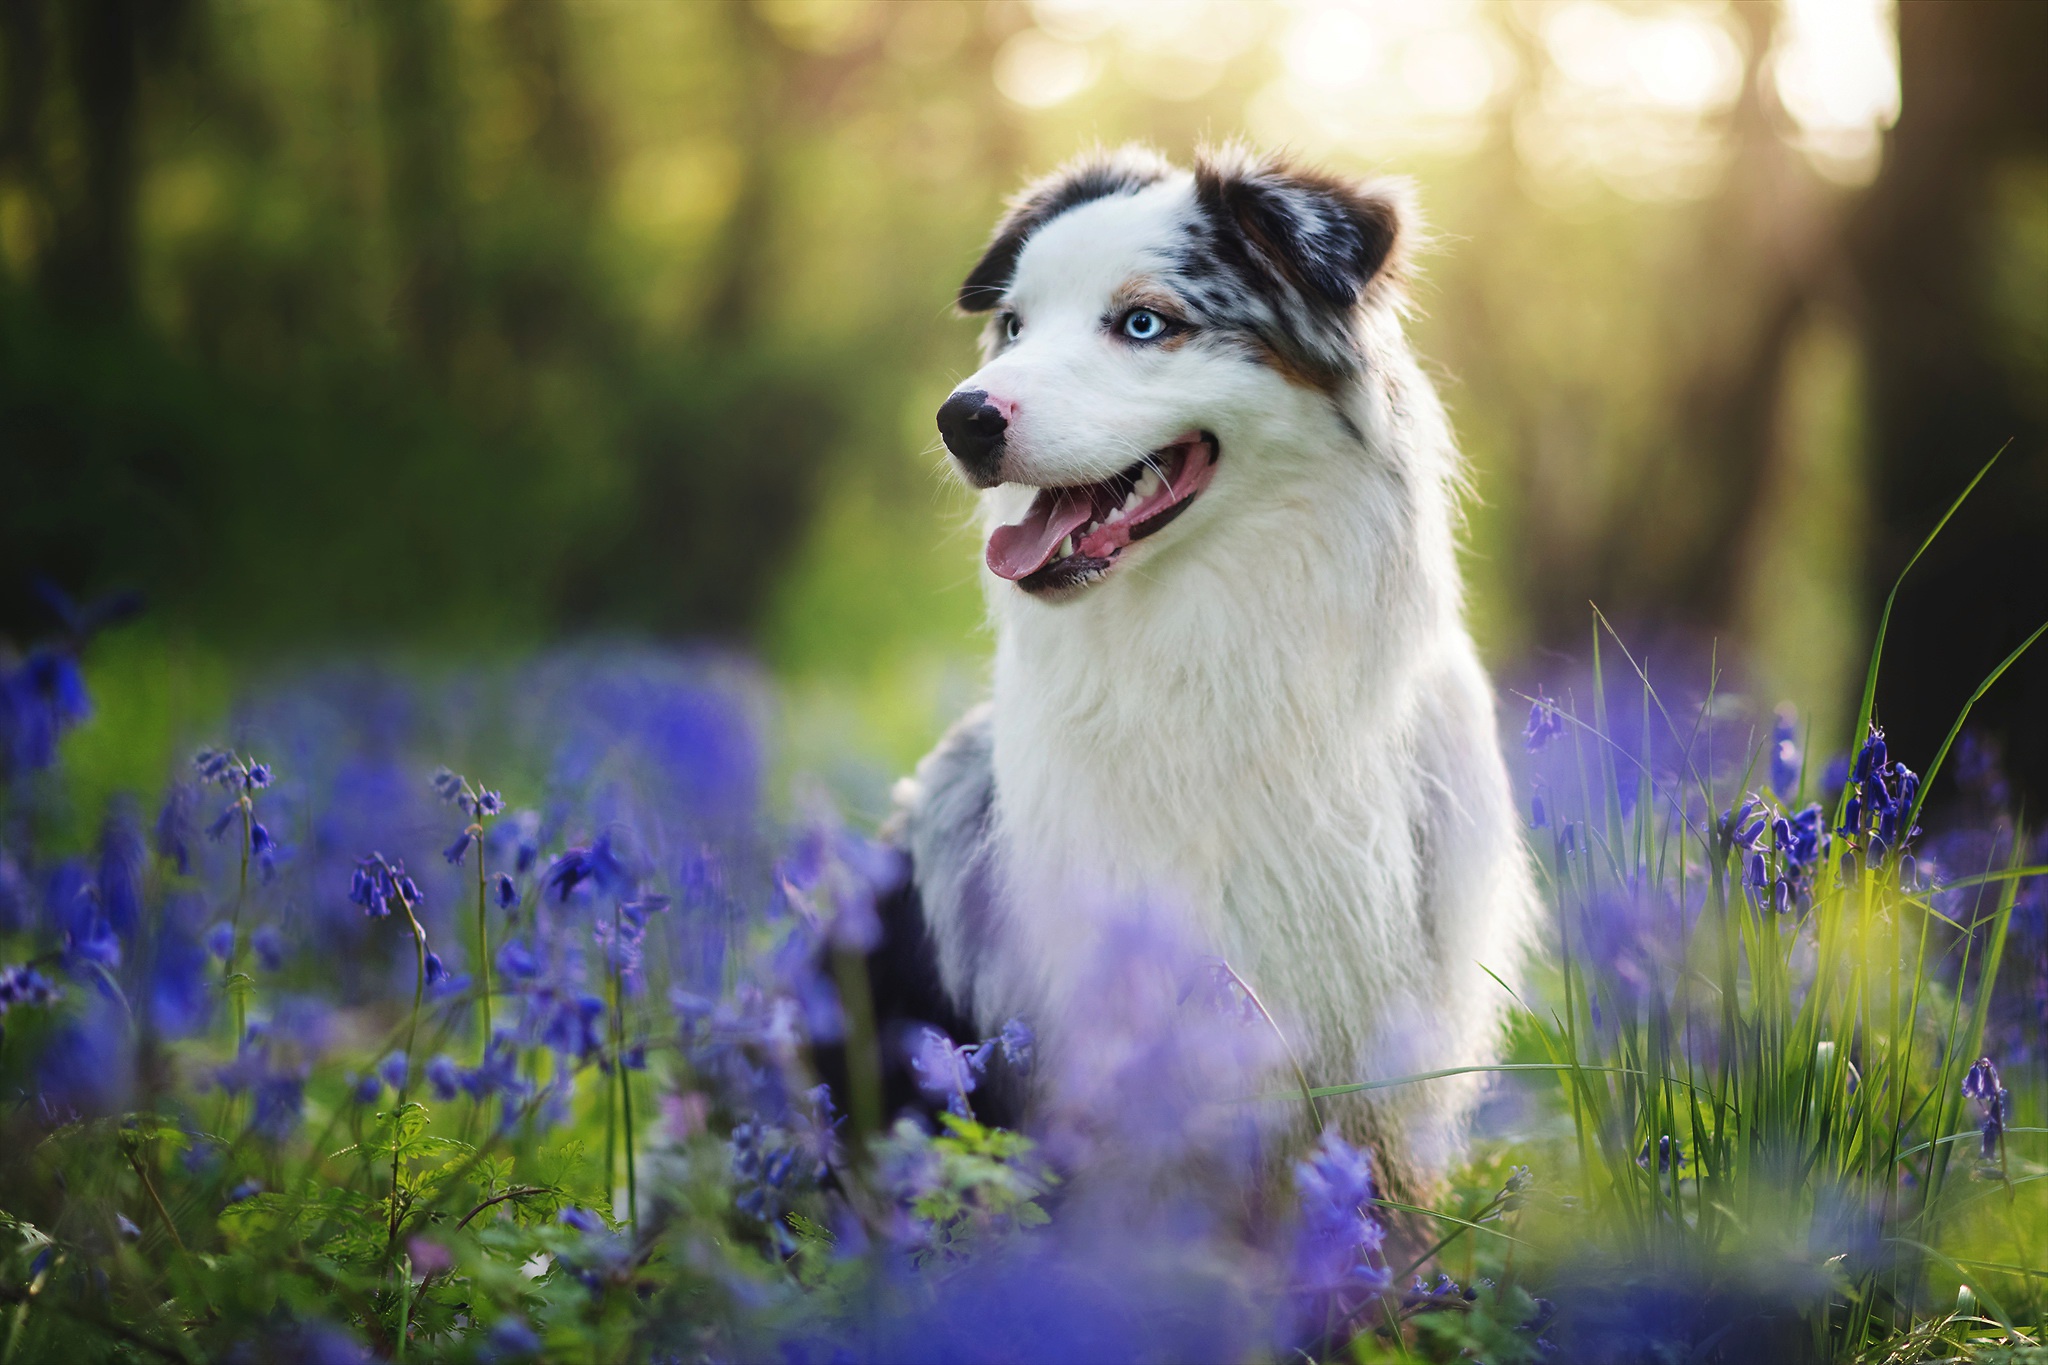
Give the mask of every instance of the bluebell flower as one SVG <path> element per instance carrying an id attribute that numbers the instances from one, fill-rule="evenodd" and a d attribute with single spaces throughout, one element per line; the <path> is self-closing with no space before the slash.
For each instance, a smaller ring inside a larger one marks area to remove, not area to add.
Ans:
<path id="1" fill-rule="evenodd" d="M 272 773 L 268 764 L 251 761 L 245 772 L 245 784 L 248 789 L 253 790 L 267 788 L 272 782 Z"/>
<path id="2" fill-rule="evenodd" d="M 1564 722 L 1556 703 L 1539 687 L 1537 697 L 1533 700 L 1523 734 L 1525 749 L 1532 753 L 1539 751 L 1564 731 Z"/>
<path id="3" fill-rule="evenodd" d="M 258 963 L 265 971 L 280 971 L 285 963 L 286 945 L 282 934 L 275 926 L 265 925 L 256 929 L 251 936 L 250 943 Z"/>
<path id="4" fill-rule="evenodd" d="M 935 1102 L 943 1100 L 950 1111 L 962 1117 L 971 1117 L 968 1096 L 975 1090 L 986 1061 L 977 1049 L 959 1047 L 941 1031 L 927 1026 L 919 1030 L 912 1044 L 910 1064 L 919 1088 L 928 1099 Z"/>
<path id="5" fill-rule="evenodd" d="M 166 911 L 155 935 L 154 952 L 147 984 L 150 1017 L 157 1029 L 170 1037 L 186 1037 L 203 1029 L 212 1005 L 212 978 L 206 950 L 185 925 L 197 908 L 188 902 L 174 913 Z"/>
<path id="6" fill-rule="evenodd" d="M 1021 1074 L 1030 1071 L 1035 1055 L 1035 1035 L 1029 1026 L 1021 1019 L 1013 1018 L 1005 1023 L 995 1040 L 1006 1062 Z"/>
<path id="7" fill-rule="evenodd" d="M 557 1053 L 586 1062 L 602 1051 L 604 1040 L 601 1024 L 607 1008 L 602 998 L 588 994 L 569 995 L 544 988 L 534 996 L 530 1006 L 539 1012 L 538 1034 L 543 1043 Z"/>
<path id="8" fill-rule="evenodd" d="M 541 964 L 521 939 L 511 938 L 501 944 L 498 956 L 498 965 L 501 972 L 509 977 L 521 980 L 533 980 L 541 974 Z"/>
<path id="9" fill-rule="evenodd" d="M 22 964 L 0 967 L 0 1019 L 4 1017 L 9 1010 L 18 1006 L 47 1006 L 60 998 L 61 992 L 59 987 L 35 968 Z"/>
<path id="10" fill-rule="evenodd" d="M 461 1087 L 473 1097 L 481 1100 L 495 1094 L 513 1100 L 524 1099 L 532 1087 L 518 1075 L 519 1054 L 516 1040 L 510 1032 L 498 1030 L 493 1035 L 478 1066 L 464 1071 L 460 1078 Z"/>
<path id="11" fill-rule="evenodd" d="M 81 671 L 68 651 L 40 647 L 14 668 L 0 667 L 0 773 L 37 771 L 56 762 L 58 742 L 64 733 L 91 714 Z"/>
<path id="12" fill-rule="evenodd" d="M 443 850 L 442 856 L 450 865 L 460 865 L 464 860 L 467 851 L 475 836 L 471 831 L 466 829 L 457 836 L 456 840 Z"/>
<path id="13" fill-rule="evenodd" d="M 358 860 L 354 870 L 349 898 L 351 902 L 362 906 L 371 917 L 389 916 L 394 900 L 402 909 L 417 906 L 423 901 L 418 886 L 405 873 L 403 861 L 389 862 L 374 852 Z"/>
<path id="14" fill-rule="evenodd" d="M 351 1094 L 355 1103 L 365 1106 L 376 1104 L 381 1097 L 384 1087 L 380 1078 L 373 1072 L 353 1077 L 351 1083 Z"/>
<path id="15" fill-rule="evenodd" d="M 1392 1277 L 1380 1259 L 1385 1232 L 1372 1212 L 1375 1196 L 1370 1154 L 1352 1146 L 1333 1130 L 1325 1130 L 1317 1149 L 1294 1168 L 1300 1220 L 1294 1243 L 1291 1276 L 1295 1291 L 1311 1309 L 1330 1298 L 1370 1297 L 1384 1291 Z"/>
<path id="16" fill-rule="evenodd" d="M 229 825 L 240 810 L 239 802 L 230 802 L 207 828 L 206 833 L 209 839 L 216 841 L 222 838 Z"/>
<path id="17" fill-rule="evenodd" d="M 438 954 L 430 950 L 425 955 L 425 980 L 430 985 L 436 984 L 448 976 L 447 968 Z"/>
<path id="18" fill-rule="evenodd" d="M 196 803 L 196 792 L 188 783 L 174 781 L 168 788 L 156 823 L 154 845 L 158 855 L 170 861 L 180 876 L 189 875 L 191 870 L 190 844 L 195 835 L 193 807 Z"/>
<path id="19" fill-rule="evenodd" d="M 462 1081 L 456 1065 L 446 1054 L 435 1056 L 427 1065 L 424 1074 L 436 1098 L 443 1101 L 453 1100 L 459 1092 Z"/>
<path id="20" fill-rule="evenodd" d="M 501 872 L 494 875 L 492 882 L 493 893 L 496 904 L 502 910 L 511 910 L 519 904 L 520 898 L 516 884 L 510 875 Z"/>
<path id="21" fill-rule="evenodd" d="M 408 1078 L 408 1059 L 403 1052 L 393 1051 L 379 1065 L 377 1073 L 384 1084 L 394 1090 L 404 1089 Z"/>
<path id="22" fill-rule="evenodd" d="M 1962 1084 L 1962 1094 L 1977 1104 L 1980 1113 L 1981 1159 L 1986 1162 L 1996 1161 L 2010 1110 L 2010 1093 L 2002 1084 L 1997 1067 L 1988 1056 L 1980 1058 L 1969 1070 Z"/>
<path id="23" fill-rule="evenodd" d="M 505 804 L 500 794 L 495 791 L 486 790 L 478 792 L 474 802 L 473 813 L 480 819 L 487 817 L 494 817 L 504 812 Z"/>
<path id="24" fill-rule="evenodd" d="M 236 936 L 234 927 L 228 921 L 221 921 L 212 926 L 207 932 L 204 940 L 207 951 L 217 958 L 223 961 L 227 960 L 233 952 Z"/>
<path id="25" fill-rule="evenodd" d="M 267 829 L 261 822 L 252 821 L 250 827 L 250 851 L 253 857 L 261 857 L 274 851 L 275 846 Z"/>
<path id="26" fill-rule="evenodd" d="M 1770 783 L 1780 801 L 1789 801 L 1795 796 L 1801 770 L 1801 754 L 1796 740 L 1795 715 L 1787 705 L 1778 710 L 1771 740 L 1769 757 Z"/>
<path id="27" fill-rule="evenodd" d="M 118 798 L 110 804 L 101 832 L 99 865 L 96 878 L 100 899 L 100 908 L 112 929 L 123 937 L 132 938 L 142 920 L 143 877 L 148 854 L 132 801 Z"/>
<path id="28" fill-rule="evenodd" d="M 514 815 L 508 825 L 501 827 L 514 841 L 514 871 L 522 876 L 531 870 L 539 859 L 541 819 L 537 811 L 523 810 Z"/>
<path id="29" fill-rule="evenodd" d="M 1689 1159 L 1669 1134 L 1659 1136 L 1655 1141 L 1656 1165 L 1659 1174 L 1669 1174 L 1675 1167 L 1684 1167 Z M 1636 1162 L 1647 1169 L 1651 1161 L 1652 1143 L 1647 1137 Z"/>
<path id="30" fill-rule="evenodd" d="M 304 1071 L 279 1071 L 264 1076 L 257 1083 L 254 1092 L 254 1112 L 251 1126 L 258 1133 L 274 1141 L 283 1141 L 301 1119 L 304 1097 Z"/>
<path id="31" fill-rule="evenodd" d="M 566 902 L 571 894 L 585 882 L 591 882 L 604 894 L 617 895 L 630 893 L 632 879 L 615 845 L 611 832 L 607 831 L 586 848 L 573 848 L 566 851 L 552 863 L 542 877 L 543 884 L 556 892 L 559 901 Z"/>
<path id="32" fill-rule="evenodd" d="M 455 804 L 464 794 L 464 779 L 444 766 L 437 770 L 430 780 L 432 787 L 441 800 L 449 804 Z"/>
<path id="33" fill-rule="evenodd" d="M 226 1197 L 229 1204 L 239 1203 L 262 1193 L 265 1188 L 261 1180 L 251 1177 L 240 1181 L 228 1191 Z"/>
<path id="34" fill-rule="evenodd" d="M 606 1223 L 595 1212 L 576 1206 L 570 1205 L 562 1208 L 558 1214 L 558 1220 L 563 1224 L 586 1234 L 596 1234 L 608 1231 Z"/>
<path id="35" fill-rule="evenodd" d="M 484 1358 L 493 1361 L 509 1361 L 538 1354 L 542 1348 L 542 1340 L 524 1321 L 514 1318 L 503 1318 L 493 1325 L 487 1335 L 484 1347 Z"/>

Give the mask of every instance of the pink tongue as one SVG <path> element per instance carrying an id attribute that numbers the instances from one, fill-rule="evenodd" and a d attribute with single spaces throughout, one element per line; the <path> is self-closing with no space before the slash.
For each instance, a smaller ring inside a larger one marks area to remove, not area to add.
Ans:
<path id="1" fill-rule="evenodd" d="M 1002 578 L 1016 582 L 1046 565 L 1063 539 L 1091 519 L 1093 502 L 1088 489 L 1066 489 L 1041 492 L 1021 522 L 1000 526 L 991 534 L 985 556 L 989 569 Z"/>

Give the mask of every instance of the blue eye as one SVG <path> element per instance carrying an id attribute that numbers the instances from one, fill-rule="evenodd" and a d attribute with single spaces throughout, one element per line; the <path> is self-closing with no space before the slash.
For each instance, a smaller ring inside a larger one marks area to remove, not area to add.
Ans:
<path id="1" fill-rule="evenodd" d="M 1006 339 L 1014 340 L 1021 334 L 1021 322 L 1016 314 L 1008 314 L 1004 322 L 1004 332 Z"/>
<path id="2" fill-rule="evenodd" d="M 1147 341 L 1157 339 L 1166 332 L 1166 324 L 1160 316 L 1148 309 L 1135 309 L 1125 317 L 1122 329 L 1125 335 L 1134 340 Z"/>

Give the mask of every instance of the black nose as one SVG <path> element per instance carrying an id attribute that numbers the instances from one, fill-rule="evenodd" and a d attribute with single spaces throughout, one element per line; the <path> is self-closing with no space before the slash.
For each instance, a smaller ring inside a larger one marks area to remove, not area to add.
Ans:
<path id="1" fill-rule="evenodd" d="M 953 392 L 937 412 L 937 424 L 946 446 L 961 464 L 970 481 L 978 487 L 990 487 L 1001 482 L 998 472 L 1003 453 L 1007 420 L 981 390 Z"/>

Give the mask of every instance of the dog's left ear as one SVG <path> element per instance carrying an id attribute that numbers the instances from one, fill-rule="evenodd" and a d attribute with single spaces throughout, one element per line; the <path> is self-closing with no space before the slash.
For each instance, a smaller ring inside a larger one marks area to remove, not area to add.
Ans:
<path id="1" fill-rule="evenodd" d="M 1228 147 L 1199 155 L 1195 172 L 1197 200 L 1227 249 L 1234 244 L 1242 266 L 1276 284 L 1288 285 L 1307 303 L 1346 312 L 1368 293 L 1389 289 L 1401 281 L 1412 213 L 1410 188 L 1401 181 L 1355 182 L 1320 172 L 1292 167 L 1276 158 L 1257 158 L 1240 148 Z"/>

